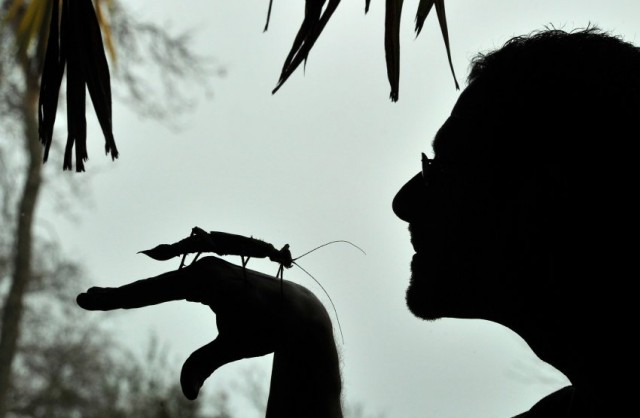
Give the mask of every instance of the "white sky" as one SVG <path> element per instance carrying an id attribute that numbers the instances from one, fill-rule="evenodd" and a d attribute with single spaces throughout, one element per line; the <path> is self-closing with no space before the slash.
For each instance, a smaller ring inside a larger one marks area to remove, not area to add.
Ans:
<path id="1" fill-rule="evenodd" d="M 384 1 L 374 1 L 368 15 L 364 16 L 364 0 L 343 1 L 312 52 L 305 73 L 298 71 L 275 96 L 270 94 L 304 13 L 304 2 L 275 1 L 269 32 L 262 33 L 268 2 L 138 0 L 133 7 L 142 16 L 170 22 L 173 28 L 195 28 L 195 48 L 226 67 L 227 77 L 212 79 L 212 98 L 201 95 L 196 110 L 180 117 L 178 132 L 155 120 L 145 120 L 116 102 L 113 124 L 121 157 L 114 163 L 103 155 L 103 139 L 94 122 L 89 135 L 90 158 L 85 175 L 90 176 L 93 205 L 81 211 L 76 224 L 54 214 L 45 194 L 39 217 L 54 222 L 67 249 L 87 265 L 92 285 L 115 286 L 177 268 L 177 261 L 158 263 L 136 252 L 186 237 L 193 226 L 257 237 L 280 247 L 289 242 L 294 256 L 325 242 L 340 239 L 350 240 L 368 252 L 366 256 L 346 245 L 329 246 L 299 261 L 332 294 L 346 339 L 341 347 L 346 400 L 363 403 L 368 411 L 384 413 L 389 418 L 509 417 L 530 407 L 537 399 L 567 383 L 563 376 L 538 360 L 520 337 L 500 326 L 482 321 L 441 320 L 430 324 L 416 319 L 405 309 L 404 296 L 412 251 L 406 227 L 391 211 L 391 200 L 400 186 L 419 170 L 419 152 L 430 151 L 430 142 L 457 98 L 434 11 L 418 40 L 413 39 L 413 20 L 418 0 L 406 1 L 403 22 L 400 101 L 389 102 L 383 48 Z M 635 42 L 640 18 L 640 3 L 636 0 L 621 1 L 487 0 L 475 2 L 447 0 L 447 12 L 454 65 L 459 80 L 464 86 L 469 60 L 476 52 L 496 48 L 510 37 L 550 25 L 569 29 L 593 23 Z M 93 313 L 121 333 L 118 338 L 134 347 L 145 346 L 152 331 L 170 347 L 177 371 L 188 354 L 216 336 L 214 318 L 207 308 L 183 301 L 132 311 Z M 264 370 L 264 383 L 268 384 L 271 356 L 224 367 L 205 383 L 205 390 L 232 386 L 252 365 Z M 287 271 L 284 276 L 307 286 L 330 306 L 318 286 L 296 268 Z M 276 264 L 253 262 L 250 266 L 276 274 Z M 46 172 L 60 170 L 59 155 L 44 167 Z"/>

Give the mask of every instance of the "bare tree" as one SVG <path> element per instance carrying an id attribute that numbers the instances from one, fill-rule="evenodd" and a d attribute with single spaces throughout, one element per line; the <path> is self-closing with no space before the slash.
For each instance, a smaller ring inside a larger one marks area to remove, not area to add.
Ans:
<path id="1" fill-rule="evenodd" d="M 0 198 L 3 234 L 0 240 L 0 262 L 4 262 L 2 282 L 4 300 L 0 318 L 0 418 L 5 417 L 7 394 L 12 384 L 12 369 L 19 342 L 26 293 L 33 280 L 34 236 L 34 219 L 44 180 L 42 174 L 43 151 L 39 139 L 38 115 L 41 71 L 43 67 L 52 5 L 58 1 L 22 0 L 0 0 L 0 167 L 3 171 Z M 163 54 L 145 54 L 146 65 L 161 67 L 164 73 L 182 81 L 189 80 L 201 83 L 207 67 L 189 47 L 188 38 L 181 34 L 172 34 L 152 23 L 139 22 L 115 1 L 93 0 L 97 10 L 101 10 L 99 21 L 101 30 L 114 54 L 126 33 L 128 43 L 141 39 L 153 37 L 155 48 L 185 63 L 179 68 L 158 58 Z M 130 48 L 124 47 L 118 61 L 124 75 L 124 83 L 133 92 L 142 79 L 128 70 Z M 133 100 L 134 108 L 142 102 Z M 117 30 L 112 32 L 110 22 Z"/>

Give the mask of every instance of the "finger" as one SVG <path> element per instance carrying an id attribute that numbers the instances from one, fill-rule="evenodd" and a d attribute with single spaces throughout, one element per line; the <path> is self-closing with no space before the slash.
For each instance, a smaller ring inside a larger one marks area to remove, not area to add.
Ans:
<path id="1" fill-rule="evenodd" d="M 116 288 L 105 288 L 95 287 L 79 295 L 76 300 L 79 306 L 88 310 L 105 310 L 137 308 L 175 300 L 185 300 L 202 303 L 208 305 L 216 312 L 233 309 L 236 305 L 237 297 L 246 294 L 247 277 L 263 290 L 268 290 L 272 293 L 279 281 L 263 274 L 239 267 L 216 257 L 208 256 L 187 267 L 151 278 L 141 280 Z"/>
<path id="2" fill-rule="evenodd" d="M 192 400 L 196 399 L 205 380 L 217 369 L 226 364 L 248 357 L 246 351 L 239 345 L 237 341 L 219 336 L 210 343 L 193 352 L 185 362 L 181 372 L 180 381 L 183 393 L 187 399 Z M 262 355 L 267 353 L 259 353 Z"/>
<path id="3" fill-rule="evenodd" d="M 166 273 L 150 278 L 141 280 L 116 288 L 105 288 L 95 287 L 79 295 L 76 300 L 79 306 L 88 310 L 105 310 L 137 308 L 175 300 L 187 300 L 207 304 L 214 309 L 218 306 L 227 306 L 233 298 L 228 298 L 242 289 L 243 277 L 241 268 L 216 257 L 208 256 L 187 267 Z"/>
<path id="4" fill-rule="evenodd" d="M 197 291 L 199 280 L 193 280 L 189 273 L 196 273 L 187 268 L 162 274 L 155 277 L 137 281 L 117 288 L 105 288 L 95 287 L 90 289 L 85 293 L 79 294 L 76 300 L 79 306 L 88 310 L 109 310 L 122 308 L 126 309 L 137 308 L 185 298 Z"/>

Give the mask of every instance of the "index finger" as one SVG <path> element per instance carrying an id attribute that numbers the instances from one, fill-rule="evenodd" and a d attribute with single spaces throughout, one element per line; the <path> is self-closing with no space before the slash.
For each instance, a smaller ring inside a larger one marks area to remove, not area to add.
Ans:
<path id="1" fill-rule="evenodd" d="M 214 272 L 211 267 L 220 267 L 220 275 L 224 275 L 225 271 L 230 272 L 229 267 L 233 265 L 215 257 L 208 257 L 190 266 L 153 277 L 136 281 L 116 288 L 106 288 L 96 287 L 90 288 L 87 292 L 79 294 L 76 299 L 78 305 L 87 310 L 99 310 L 130 309 L 153 305 L 176 300 L 187 300 L 203 302 L 202 297 L 209 293 L 214 282 L 220 282 L 220 277 L 212 281 L 210 277 Z M 209 289 L 205 293 L 205 283 Z"/>

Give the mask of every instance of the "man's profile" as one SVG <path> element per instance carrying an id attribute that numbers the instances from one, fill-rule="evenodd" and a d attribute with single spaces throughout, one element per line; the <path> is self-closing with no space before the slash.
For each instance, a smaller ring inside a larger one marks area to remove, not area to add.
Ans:
<path id="1" fill-rule="evenodd" d="M 630 278 L 635 278 L 631 240 L 635 238 L 637 176 L 634 151 L 640 111 L 640 49 L 594 28 L 571 32 L 548 30 L 512 39 L 503 48 L 474 58 L 467 86 L 433 142 L 434 158 L 422 157 L 422 171 L 401 188 L 393 202 L 393 212 L 408 223 L 415 252 L 406 300 L 409 308 L 416 316 L 433 321 L 443 317 L 488 319 L 508 327 L 524 338 L 536 354 L 566 375 L 573 384 L 540 401 L 520 417 L 609 417 L 627 401 L 620 393 L 620 376 L 635 375 L 635 363 L 631 361 L 626 334 L 619 331 L 620 325 L 632 326 Z M 77 297 L 79 306 L 91 310 L 129 309 L 180 299 L 207 304 L 216 314 L 218 337 L 192 354 L 185 363 L 181 377 L 182 390 L 189 399 L 196 398 L 205 380 L 220 366 L 244 358 L 274 353 L 267 417 L 342 418 L 341 403 L 342 383 L 331 321 L 322 304 L 306 288 L 284 280 L 284 289 L 276 279 L 208 256 L 186 268 L 114 288 L 93 288 Z"/>
<path id="2" fill-rule="evenodd" d="M 624 234 L 632 231 L 630 198 L 636 191 L 637 176 L 629 163 L 631 146 L 637 141 L 640 110 L 640 49 L 592 28 L 571 33 L 549 30 L 510 40 L 503 48 L 473 60 L 468 86 L 433 141 L 434 159 L 423 156 L 422 173 L 410 180 L 394 198 L 394 212 L 408 224 L 416 254 L 412 261 L 412 278 L 407 293 L 407 306 L 416 315 L 429 320 L 443 317 L 487 319 L 505 325 L 522 336 L 540 358 L 555 366 L 567 376 L 573 385 L 537 405 L 528 416 L 611 416 L 610 393 L 622 366 L 616 364 L 623 352 L 612 332 L 614 321 L 627 321 L 615 306 L 625 300 L 621 284 L 631 271 Z"/>

